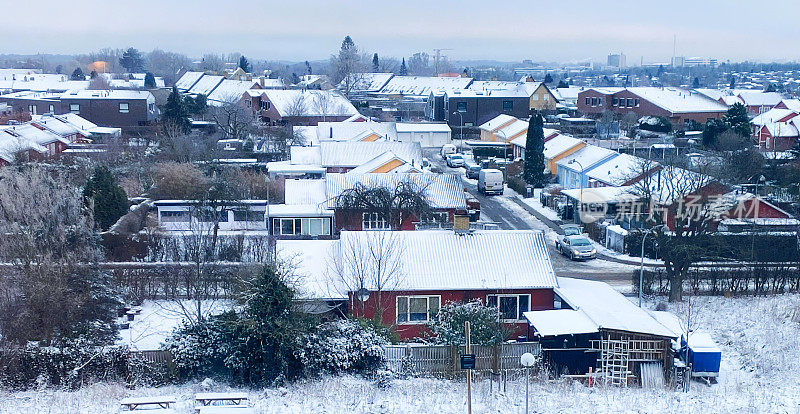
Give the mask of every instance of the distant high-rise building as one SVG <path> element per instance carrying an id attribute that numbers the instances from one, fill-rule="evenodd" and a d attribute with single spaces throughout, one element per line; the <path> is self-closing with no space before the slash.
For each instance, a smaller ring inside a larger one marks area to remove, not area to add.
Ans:
<path id="1" fill-rule="evenodd" d="M 618 53 L 620 54 L 609 54 L 607 60 L 607 65 L 611 67 L 625 67 L 626 65 L 626 56 L 622 53 Z"/>
<path id="2" fill-rule="evenodd" d="M 683 56 L 673 56 L 671 62 L 671 66 L 676 67 L 683 67 L 685 64 L 686 58 Z"/>

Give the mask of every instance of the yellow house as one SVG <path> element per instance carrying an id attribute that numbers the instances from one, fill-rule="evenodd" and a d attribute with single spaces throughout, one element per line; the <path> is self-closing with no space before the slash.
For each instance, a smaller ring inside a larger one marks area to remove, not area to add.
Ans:
<path id="1" fill-rule="evenodd" d="M 518 120 L 518 119 L 512 116 L 504 114 L 501 114 L 494 118 L 479 126 L 481 138 L 482 141 L 497 141 L 502 140 L 494 134 L 499 130 L 508 126 Z"/>
<path id="2" fill-rule="evenodd" d="M 532 92 L 530 99 L 530 109 L 535 110 L 555 110 L 556 108 L 557 99 L 555 96 L 544 83 L 539 83 Z"/>
<path id="3" fill-rule="evenodd" d="M 544 156 L 547 170 L 552 174 L 555 175 L 557 171 L 556 163 L 560 160 L 568 156 L 585 147 L 586 143 L 584 141 L 565 135 L 560 134 L 544 142 Z"/>

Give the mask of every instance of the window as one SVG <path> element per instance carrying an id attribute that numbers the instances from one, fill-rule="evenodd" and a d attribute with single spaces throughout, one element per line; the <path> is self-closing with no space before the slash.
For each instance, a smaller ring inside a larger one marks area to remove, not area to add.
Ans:
<path id="1" fill-rule="evenodd" d="M 613 98 L 612 101 L 612 106 L 617 106 L 619 101 L 619 99 L 617 98 Z"/>
<path id="2" fill-rule="evenodd" d="M 37 110 L 36 105 L 29 105 L 28 110 L 30 111 L 28 111 L 31 115 L 35 115 L 37 114 Z"/>
<path id="3" fill-rule="evenodd" d="M 129 113 L 129 104 L 127 103 L 119 103 L 119 112 L 122 113 Z"/>
<path id="4" fill-rule="evenodd" d="M 638 99 L 634 99 L 634 105 L 635 107 L 639 107 L 639 99 L 637 98 Z"/>
<path id="5" fill-rule="evenodd" d="M 532 96 L 532 100 L 537 101 L 539 100 L 539 95 L 535 94 Z"/>
<path id="6" fill-rule="evenodd" d="M 273 231 L 279 235 L 306 235 L 310 236 L 329 235 L 331 234 L 329 218 L 275 218 L 273 221 Z"/>
<path id="7" fill-rule="evenodd" d="M 550 101 L 549 100 L 549 95 L 546 95 L 546 94 L 542 97 L 545 99 L 542 99 L 546 102 Z"/>
<path id="8" fill-rule="evenodd" d="M 449 212 L 432 212 L 425 215 L 422 221 L 429 224 L 440 224 L 440 225 L 449 223 Z"/>
<path id="9" fill-rule="evenodd" d="M 633 99 L 631 98 L 627 98 L 627 105 L 625 106 L 629 107 L 633 107 L 634 106 Z"/>
<path id="10" fill-rule="evenodd" d="M 591 106 L 593 106 L 593 107 L 597 105 L 597 99 L 596 97 L 592 97 L 591 100 Z"/>
<path id="11" fill-rule="evenodd" d="M 234 221 L 239 222 L 260 222 L 264 220 L 264 211 L 242 210 L 233 210 Z"/>
<path id="12" fill-rule="evenodd" d="M 487 295 L 487 307 L 498 309 L 498 319 L 505 321 L 514 321 L 524 319 L 523 313 L 528 311 L 530 308 L 530 295 L 523 294 L 521 295 Z"/>
<path id="13" fill-rule="evenodd" d="M 184 211 L 161 211 L 161 222 L 189 222 L 189 216 L 188 211 L 182 210 Z"/>
<path id="14" fill-rule="evenodd" d="M 601 97 L 599 97 L 598 100 L 598 106 L 602 106 L 603 102 L 603 98 Z"/>
<path id="15" fill-rule="evenodd" d="M 397 296 L 396 303 L 397 316 L 396 321 L 398 324 L 402 323 L 406 324 L 425 323 L 431 319 L 438 311 L 440 306 L 440 296 Z"/>
<path id="16" fill-rule="evenodd" d="M 469 127 L 475 126 L 473 122 L 466 122 L 465 121 L 464 126 Z"/>
<path id="17" fill-rule="evenodd" d="M 362 230 L 382 230 L 389 229 L 389 223 L 379 213 L 371 212 L 373 213 L 366 212 L 362 214 Z"/>
<path id="18" fill-rule="evenodd" d="M 155 104 L 153 103 L 149 103 L 148 106 L 148 111 L 150 112 L 154 112 L 155 110 Z"/>
<path id="19" fill-rule="evenodd" d="M 270 101 L 261 101 L 260 104 L 260 108 L 263 110 L 269 110 L 270 108 Z"/>
<path id="20" fill-rule="evenodd" d="M 587 97 L 585 99 L 585 105 L 589 106 L 590 104 L 590 99 L 591 98 Z"/>
<path id="21" fill-rule="evenodd" d="M 70 112 L 74 113 L 75 114 L 80 114 L 80 105 L 78 104 L 70 104 Z"/>
<path id="22" fill-rule="evenodd" d="M 513 101 L 509 100 L 504 100 L 503 103 L 503 110 L 506 111 L 512 111 L 513 109 Z"/>
<path id="23" fill-rule="evenodd" d="M 465 113 L 467 110 L 467 103 L 465 102 L 457 102 L 457 112 Z"/>
<path id="24" fill-rule="evenodd" d="M 213 210 L 207 209 L 208 210 L 203 210 L 199 212 L 198 217 L 199 222 L 228 222 L 228 210 L 222 210 L 216 211 L 216 215 Z"/>
<path id="25" fill-rule="evenodd" d="M 49 107 L 49 112 L 51 113 L 55 113 L 55 106 L 52 104 L 50 104 Z"/>

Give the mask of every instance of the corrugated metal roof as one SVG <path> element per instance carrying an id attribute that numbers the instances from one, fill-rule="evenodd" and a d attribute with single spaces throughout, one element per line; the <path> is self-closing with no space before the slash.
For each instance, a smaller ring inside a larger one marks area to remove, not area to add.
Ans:
<path id="1" fill-rule="evenodd" d="M 322 179 L 286 179 L 284 184 L 285 198 L 285 204 L 290 205 L 320 205 L 326 201 L 326 180 Z"/>
<path id="2" fill-rule="evenodd" d="M 382 238 L 393 238 L 401 253 L 397 257 L 401 264 L 401 274 L 394 290 L 483 290 L 537 288 L 553 288 L 558 285 L 542 231 L 480 231 L 469 234 L 458 234 L 452 231 L 414 231 L 404 232 L 342 231 L 340 242 L 340 249 L 368 248 Z"/>
<path id="3" fill-rule="evenodd" d="M 423 190 L 428 202 L 433 208 L 448 209 L 466 209 L 466 199 L 463 184 L 459 176 L 451 174 L 407 173 L 371 173 L 361 174 L 349 173 L 345 174 L 329 173 L 326 177 L 326 193 L 329 207 L 333 209 L 337 197 L 346 190 L 353 188 L 359 183 L 369 187 L 379 187 L 394 188 L 402 182 L 411 182 L 418 188 Z"/>
<path id="4" fill-rule="evenodd" d="M 392 152 L 402 159 L 413 164 L 415 166 L 421 166 L 423 156 L 421 147 L 419 143 L 393 142 L 338 142 L 329 141 L 320 143 L 321 161 L 322 165 L 328 167 L 357 167 L 388 151 Z"/>

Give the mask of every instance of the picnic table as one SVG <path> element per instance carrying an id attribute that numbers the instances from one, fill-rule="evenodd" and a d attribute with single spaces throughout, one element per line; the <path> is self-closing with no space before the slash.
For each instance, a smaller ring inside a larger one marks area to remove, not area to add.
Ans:
<path id="1" fill-rule="evenodd" d="M 222 408 L 226 409 L 233 408 L 248 408 L 248 394 L 240 392 L 217 392 L 215 393 L 199 393 L 195 394 L 195 408 L 199 413 L 202 408 L 207 407 Z M 235 411 L 238 413 L 243 411 Z M 218 411 L 221 412 L 228 412 L 226 411 Z"/>
<path id="2" fill-rule="evenodd" d="M 132 411 L 142 409 L 148 409 L 150 413 L 159 412 L 164 413 L 173 411 L 170 409 L 170 405 L 175 404 L 176 400 L 174 396 L 147 396 L 145 397 L 128 397 L 121 400 L 120 405 L 124 407 L 129 411 Z M 162 409 L 157 411 L 151 409 Z"/>

